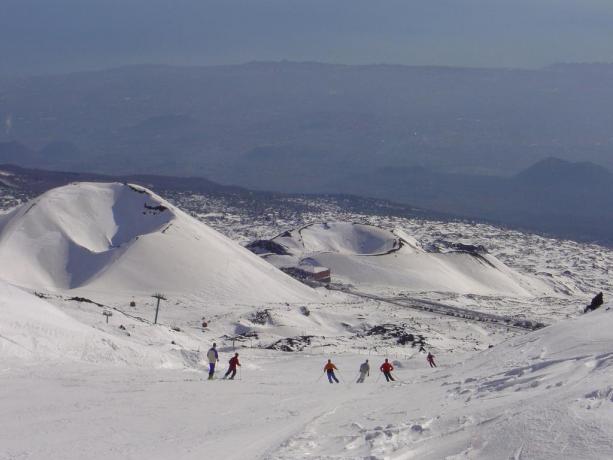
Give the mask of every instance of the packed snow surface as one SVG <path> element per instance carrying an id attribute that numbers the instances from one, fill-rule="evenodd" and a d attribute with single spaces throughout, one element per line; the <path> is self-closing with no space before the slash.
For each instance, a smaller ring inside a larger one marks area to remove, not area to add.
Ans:
<path id="1" fill-rule="evenodd" d="M 472 356 L 436 355 L 437 369 L 428 368 L 423 354 L 396 358 L 375 349 L 370 355 L 356 355 L 349 344 L 331 354 L 323 350 L 292 354 L 239 347 L 242 365 L 235 381 L 219 380 L 233 352 L 232 348 L 222 348 L 219 378 L 208 382 L 203 364 L 181 370 L 147 369 L 72 362 L 48 354 L 48 362 L 36 364 L 23 354 L 22 361 L 4 361 L 0 373 L 0 400 L 3 410 L 0 419 L 0 458 L 65 458 L 198 459 L 204 457 L 218 459 L 460 459 L 608 459 L 613 447 L 613 388 L 611 384 L 613 376 L 613 313 L 606 308 L 515 338 Z M 84 334 L 86 329 L 73 323 L 60 316 L 43 321 L 63 334 Z M 321 371 L 328 356 L 336 363 L 341 384 L 330 385 Z M 394 365 L 395 382 L 386 383 L 377 369 L 388 355 Z M 364 384 L 354 383 L 360 363 L 369 358 L 372 372 Z M 9 288 L 0 291 L 0 297 L 10 300 L 23 295 Z M 15 316 L 14 309 L 2 313 Z"/>
<path id="2" fill-rule="evenodd" d="M 230 240 L 179 210 L 148 190 L 127 184 L 78 183 L 52 190 L 0 218 L 0 277 L 15 284 L 35 289 L 62 290 L 97 292 L 153 293 L 159 291 L 197 294 L 201 299 L 218 302 L 285 301 L 309 300 L 316 297 L 314 291 L 290 278 Z"/>

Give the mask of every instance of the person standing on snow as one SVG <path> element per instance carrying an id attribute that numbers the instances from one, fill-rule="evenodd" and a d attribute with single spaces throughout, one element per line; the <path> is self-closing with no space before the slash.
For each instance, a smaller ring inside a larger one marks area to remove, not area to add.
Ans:
<path id="1" fill-rule="evenodd" d="M 395 381 L 395 380 L 391 374 L 391 373 L 394 369 L 393 365 L 387 361 L 389 360 L 385 358 L 385 362 L 380 366 L 380 371 L 383 372 L 387 382 L 391 381 Z"/>
<path id="2" fill-rule="evenodd" d="M 433 355 L 429 352 L 427 356 L 427 361 L 432 369 L 432 367 L 437 367 L 434 361 L 434 355 Z"/>
<path id="3" fill-rule="evenodd" d="M 332 363 L 330 359 L 328 359 L 328 361 L 324 367 L 324 372 L 327 373 L 327 377 L 329 381 L 330 384 L 333 384 L 333 381 L 337 383 L 340 383 L 334 373 L 334 370 L 338 370 L 336 366 Z"/>
<path id="4" fill-rule="evenodd" d="M 207 357 L 209 365 L 209 375 L 208 379 L 212 381 L 215 371 L 215 366 L 216 364 L 219 360 L 218 353 L 216 347 L 216 343 L 214 343 L 212 347 L 212 348 L 209 349 L 207 353 Z"/>
<path id="5" fill-rule="evenodd" d="M 363 383 L 365 379 L 365 377 L 370 375 L 369 374 L 370 368 L 368 360 L 367 360 L 363 363 L 362 363 L 359 369 L 359 373 L 360 373 L 359 377 L 356 383 Z"/>
<path id="6" fill-rule="evenodd" d="M 237 366 L 241 366 L 238 359 L 239 354 L 235 353 L 234 357 L 232 357 L 229 361 L 229 367 L 223 378 L 226 379 L 231 373 L 232 375 L 228 379 L 233 380 L 236 374 L 237 370 Z"/>

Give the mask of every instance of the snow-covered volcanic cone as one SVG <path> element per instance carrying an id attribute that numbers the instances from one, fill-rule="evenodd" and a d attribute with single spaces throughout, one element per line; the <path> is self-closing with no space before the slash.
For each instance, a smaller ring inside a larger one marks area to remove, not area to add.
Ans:
<path id="1" fill-rule="evenodd" d="M 294 280 L 227 238 L 179 210 L 148 190 L 137 186 L 117 183 L 76 183 L 49 191 L 28 203 L 0 217 L 0 278 L 21 286 L 37 289 L 63 290 L 80 289 L 94 292 L 151 293 L 159 291 L 198 295 L 204 300 L 219 302 L 268 302 L 309 300 L 316 296 L 315 291 Z"/>
<path id="2" fill-rule="evenodd" d="M 330 268 L 333 281 L 364 286 L 400 288 L 409 291 L 434 291 L 464 294 L 528 296 L 551 293 L 551 288 L 541 281 L 514 271 L 486 251 L 480 248 L 454 247 L 441 251 L 429 252 L 422 248 L 416 240 L 401 230 L 389 231 L 375 226 L 345 222 L 331 222 L 309 225 L 300 229 L 286 232 L 274 238 L 269 242 L 257 242 L 249 246 L 253 251 L 261 254 L 269 251 L 275 254 L 263 254 L 268 261 L 279 267 L 302 266 L 309 264 Z"/>

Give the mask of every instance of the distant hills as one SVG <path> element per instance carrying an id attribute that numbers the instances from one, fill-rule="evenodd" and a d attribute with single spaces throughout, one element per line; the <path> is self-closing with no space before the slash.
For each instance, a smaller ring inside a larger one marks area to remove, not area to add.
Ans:
<path id="1" fill-rule="evenodd" d="M 511 177 L 438 173 L 422 168 L 385 168 L 366 174 L 353 176 L 338 183 L 330 184 L 330 188 L 348 193 L 358 193 L 399 202 L 410 202 L 416 206 L 443 212 L 473 217 L 538 232 L 543 232 L 585 241 L 597 241 L 607 244 L 613 243 L 613 174 L 605 168 L 588 162 L 575 163 L 549 157 Z"/>
<path id="2" fill-rule="evenodd" d="M 136 66 L 100 71 L 28 78 L 0 79 L 0 142 L 19 142 L 32 151 L 16 160 L 22 166 L 121 174 L 137 173 L 202 176 L 251 188 L 301 193 L 347 174 L 367 173 L 383 167 L 422 167 L 447 173 L 510 175 L 550 156 L 572 161 L 590 161 L 613 169 L 611 126 L 613 122 L 613 85 L 613 65 L 559 65 L 537 70 L 485 69 L 383 65 L 354 66 L 295 62 L 257 62 L 241 65 L 201 67 Z M 15 162 L 0 154 L 0 162 Z"/>
<path id="3" fill-rule="evenodd" d="M 29 168 L 123 176 L 184 176 L 209 178 L 215 185 L 189 179 L 175 186 L 192 188 L 233 184 L 251 190 L 314 194 L 343 193 L 394 201 L 444 213 L 483 219 L 584 240 L 611 241 L 611 180 L 613 141 L 613 65 L 558 65 L 536 70 L 484 69 L 382 65 L 354 66 L 288 62 L 254 62 L 250 64 L 206 67 L 134 66 L 101 71 L 26 78 L 0 79 L 0 162 Z"/>
<path id="4" fill-rule="evenodd" d="M 40 169 L 26 168 L 8 164 L 0 164 L 0 170 L 6 174 L 0 176 L 0 186 L 10 187 L 35 194 L 39 194 L 54 188 L 66 185 L 75 182 L 114 182 L 133 183 L 157 190 L 190 191 L 198 193 L 246 193 L 246 189 L 238 187 L 219 184 L 202 177 L 174 177 L 170 176 L 137 174 L 133 175 L 110 175 L 82 172 L 53 171 Z"/>
<path id="5" fill-rule="evenodd" d="M 606 169 L 591 163 L 574 163 L 550 157 L 511 177 L 437 173 L 425 168 L 384 168 L 366 175 L 354 175 L 312 190 L 313 197 L 323 194 L 344 197 L 343 202 L 354 212 L 385 214 L 447 220 L 456 219 L 469 219 L 584 241 L 613 245 L 613 174 Z M 145 175 L 117 176 L 86 173 L 72 173 L 27 169 L 10 165 L 0 165 L 0 187 L 11 188 L 34 195 L 56 187 L 79 181 L 110 182 L 114 181 L 138 183 L 160 192 L 167 191 L 191 191 L 197 193 L 231 196 L 264 207 L 286 195 L 279 192 L 251 191 L 247 189 L 219 184 L 204 178 Z"/>

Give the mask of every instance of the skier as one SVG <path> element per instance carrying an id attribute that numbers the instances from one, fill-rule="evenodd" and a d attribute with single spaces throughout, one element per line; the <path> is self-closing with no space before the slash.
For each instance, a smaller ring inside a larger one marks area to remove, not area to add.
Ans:
<path id="1" fill-rule="evenodd" d="M 208 379 L 212 381 L 215 371 L 215 366 L 216 364 L 219 360 L 218 353 L 216 347 L 216 343 L 214 343 L 212 347 L 212 348 L 209 349 L 207 353 L 207 357 L 209 365 L 209 375 Z"/>
<path id="2" fill-rule="evenodd" d="M 356 383 L 363 383 L 365 379 L 366 376 L 369 376 L 370 367 L 369 364 L 368 359 L 363 363 L 362 363 L 359 369 L 359 373 L 360 373 L 359 377 Z"/>
<path id="3" fill-rule="evenodd" d="M 324 372 L 327 373 L 327 376 L 330 384 L 333 384 L 333 381 L 337 383 L 340 383 L 334 373 L 334 370 L 338 370 L 336 366 L 332 363 L 330 359 L 329 358 L 327 363 L 324 367 Z"/>
<path id="4" fill-rule="evenodd" d="M 433 355 L 429 352 L 427 356 L 427 361 L 432 369 L 432 367 L 437 367 L 435 362 L 434 361 L 434 355 Z"/>
<path id="5" fill-rule="evenodd" d="M 241 366 L 241 365 L 238 358 L 239 354 L 235 353 L 234 357 L 232 357 L 229 361 L 229 367 L 226 373 L 223 378 L 225 379 L 231 374 L 232 374 L 229 379 L 233 380 L 236 374 L 237 370 L 237 366 Z"/>
<path id="6" fill-rule="evenodd" d="M 391 374 L 391 371 L 395 370 L 394 369 L 393 364 L 389 363 L 387 358 L 386 358 L 384 363 L 380 366 L 380 371 L 383 372 L 387 382 L 391 381 L 395 381 L 395 380 Z"/>
<path id="7" fill-rule="evenodd" d="M 586 313 L 594 310 L 598 308 L 603 305 L 604 301 L 602 292 L 600 292 L 592 299 L 591 304 L 587 306 L 584 310 L 584 313 Z"/>

